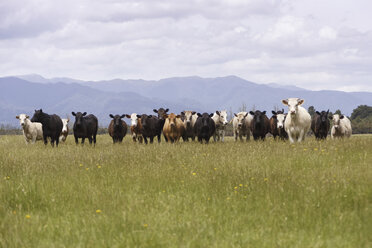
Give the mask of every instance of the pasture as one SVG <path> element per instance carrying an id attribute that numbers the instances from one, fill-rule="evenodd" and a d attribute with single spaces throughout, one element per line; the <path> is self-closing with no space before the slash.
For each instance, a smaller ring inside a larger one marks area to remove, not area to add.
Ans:
<path id="1" fill-rule="evenodd" d="M 263 142 L 235 143 L 229 136 L 224 144 L 211 142 L 208 146 L 197 143 L 161 144 L 146 145 L 133 144 L 129 136 L 125 137 L 123 144 L 112 145 L 112 139 L 107 135 L 98 135 L 96 147 L 76 146 L 70 134 L 66 143 L 54 149 L 39 142 L 35 145 L 25 145 L 23 136 L 0 136 L 0 247 L 317 247 L 372 247 L 372 136 L 355 136 L 347 140 L 315 141 L 314 137 L 309 138 L 303 143 L 292 145 L 287 142 L 275 142 L 270 138 Z"/>

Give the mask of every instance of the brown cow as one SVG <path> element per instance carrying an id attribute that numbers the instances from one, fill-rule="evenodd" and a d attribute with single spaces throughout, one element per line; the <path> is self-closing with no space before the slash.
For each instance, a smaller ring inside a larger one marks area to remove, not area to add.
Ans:
<path id="1" fill-rule="evenodd" d="M 279 130 L 277 126 L 278 121 L 277 119 L 277 115 L 280 114 L 284 114 L 284 110 L 283 108 L 280 112 L 280 110 L 276 112 L 274 111 L 272 111 L 273 116 L 271 117 L 269 121 L 270 121 L 270 129 L 269 129 L 271 134 L 272 134 L 275 140 L 276 140 L 276 137 L 279 136 Z"/>
<path id="2" fill-rule="evenodd" d="M 180 115 L 175 115 L 174 113 L 168 114 L 170 115 L 165 114 L 164 116 L 165 120 L 166 118 L 163 129 L 163 133 L 167 139 L 167 140 L 171 142 L 171 143 L 178 142 L 180 138 L 184 135 L 185 131 L 185 126 L 182 120 Z"/>
<path id="3" fill-rule="evenodd" d="M 131 128 L 130 128 L 132 136 L 133 141 L 136 142 L 142 143 L 143 141 L 142 131 L 141 116 L 136 114 L 137 113 L 134 113 L 130 115 L 126 115 L 127 118 L 131 119 Z"/>

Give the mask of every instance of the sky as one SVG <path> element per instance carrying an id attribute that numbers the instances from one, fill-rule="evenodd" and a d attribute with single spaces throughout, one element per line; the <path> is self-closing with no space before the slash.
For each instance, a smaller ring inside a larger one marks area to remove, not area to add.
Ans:
<path id="1" fill-rule="evenodd" d="M 256 83 L 276 83 L 317 90 L 372 91 L 372 5 L 370 0 L 206 0 L 190 0 L 186 1 L 166 0 L 68 0 L 61 1 L 43 0 L 13 0 L 0 2 L 0 76 L 31 74 L 39 74 L 45 77 L 68 77 L 85 80 L 106 80 L 115 78 L 157 80 L 163 78 L 189 76 L 216 77 L 235 75 Z"/>

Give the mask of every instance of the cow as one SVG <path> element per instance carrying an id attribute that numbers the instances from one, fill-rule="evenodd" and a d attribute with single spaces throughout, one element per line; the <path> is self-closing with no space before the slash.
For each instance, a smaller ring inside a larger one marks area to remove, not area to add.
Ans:
<path id="1" fill-rule="evenodd" d="M 213 114 L 203 113 L 204 114 L 197 113 L 198 117 L 195 124 L 194 129 L 199 142 L 203 144 L 203 139 L 207 145 L 208 144 L 211 136 L 215 133 L 215 124 L 212 118 Z"/>
<path id="2" fill-rule="evenodd" d="M 182 118 L 185 126 L 185 130 L 183 138 L 184 141 L 188 141 L 189 138 L 191 138 L 193 142 L 195 139 L 195 133 L 194 126 L 196 121 L 198 117 L 195 111 L 185 111 L 181 112 L 181 120 Z"/>
<path id="3" fill-rule="evenodd" d="M 121 143 L 124 137 L 126 136 L 127 132 L 127 124 L 121 119 L 127 116 L 125 114 L 121 115 L 116 115 L 110 114 L 109 117 L 110 117 L 114 120 L 111 120 L 111 121 L 108 128 L 109 135 L 112 137 L 114 145 L 116 143 Z"/>
<path id="4" fill-rule="evenodd" d="M 272 115 L 273 114 L 269 121 L 269 132 L 273 135 L 274 139 L 275 141 L 276 139 L 276 137 L 279 136 L 279 130 L 277 126 L 278 126 L 278 122 L 277 117 L 278 114 L 284 114 L 284 110 L 283 108 L 280 112 L 280 110 L 276 112 L 277 111 L 272 111 Z"/>
<path id="5" fill-rule="evenodd" d="M 61 142 L 65 142 L 67 138 L 69 131 L 68 122 L 69 124 L 70 119 L 68 118 L 66 119 L 62 119 L 63 126 L 61 134 L 59 138 L 60 143 Z"/>
<path id="6" fill-rule="evenodd" d="M 153 113 L 154 112 L 158 114 L 158 121 L 159 119 L 157 126 L 157 127 L 161 133 L 162 131 L 164 126 L 165 120 L 164 115 L 166 115 L 169 110 L 170 109 L 166 108 L 168 109 L 160 108 L 157 110 L 158 109 L 153 109 Z M 160 144 L 161 139 L 161 135 L 159 136 L 158 137 L 158 141 Z M 164 139 L 165 137 L 166 143 L 168 141 L 166 137 L 164 135 Z"/>
<path id="7" fill-rule="evenodd" d="M 142 143 L 143 141 L 142 132 L 141 115 L 135 114 L 137 113 L 133 113 L 130 115 L 126 115 L 127 118 L 131 119 L 131 126 L 130 128 L 132 136 L 133 142 L 137 142 Z"/>
<path id="8" fill-rule="evenodd" d="M 217 111 L 213 114 L 212 118 L 215 123 L 216 130 L 213 136 L 215 142 L 221 140 L 223 143 L 225 134 L 226 127 L 228 123 L 227 118 L 227 111 L 225 110 L 221 110 L 223 111 Z"/>
<path id="9" fill-rule="evenodd" d="M 72 112 L 72 115 L 75 116 L 75 121 L 73 127 L 75 142 L 77 144 L 79 143 L 78 139 L 81 138 L 81 144 L 83 145 L 86 137 L 87 138 L 88 138 L 90 144 L 94 143 L 95 146 L 96 142 L 96 137 L 98 129 L 98 119 L 93 114 L 87 115 L 86 111 L 83 113 L 79 112 L 75 113 L 76 112 Z"/>
<path id="10" fill-rule="evenodd" d="M 277 113 L 276 115 L 277 125 L 278 134 L 280 139 L 282 140 L 286 140 L 288 139 L 288 135 L 286 131 L 285 132 L 285 127 L 284 125 L 287 114 L 282 113 L 284 114 Z"/>
<path id="11" fill-rule="evenodd" d="M 257 139 L 265 140 L 266 135 L 269 131 L 270 124 L 269 121 L 268 117 L 266 115 L 266 111 L 262 111 L 256 110 L 255 112 L 251 111 L 249 112 L 253 117 L 253 119 L 251 123 L 251 130 L 254 140 L 259 140 Z"/>
<path id="12" fill-rule="evenodd" d="M 181 115 L 176 115 L 172 113 L 168 115 L 164 115 L 165 121 L 165 123 L 163 129 L 163 133 L 167 140 L 171 142 L 171 143 L 178 142 L 180 138 L 180 137 L 184 137 L 185 130 L 185 126 L 183 121 L 181 119 Z"/>
<path id="13" fill-rule="evenodd" d="M 160 143 L 162 129 L 158 128 L 162 125 L 161 122 L 163 122 L 156 117 L 157 116 L 143 114 L 143 115 L 140 116 L 141 120 L 142 130 L 142 135 L 146 145 L 148 142 L 147 138 L 151 139 L 150 140 L 150 143 L 153 143 L 153 140 L 156 135 L 158 138 L 158 142 Z"/>
<path id="14" fill-rule="evenodd" d="M 326 139 L 330 129 L 329 113 L 329 109 L 328 111 L 321 111 L 323 112 L 316 111 L 316 113 L 313 118 L 311 124 L 311 128 L 316 138 L 316 139 L 320 140 L 321 139 Z"/>
<path id="15" fill-rule="evenodd" d="M 34 143 L 38 140 L 42 140 L 43 138 L 42 124 L 40 123 L 35 122 L 35 123 L 30 121 L 29 116 L 25 114 L 21 114 L 15 117 L 18 119 L 22 128 L 26 144 L 31 144 L 29 143 L 36 144 Z"/>
<path id="16" fill-rule="evenodd" d="M 63 125 L 61 118 L 57 115 L 56 114 L 50 115 L 46 113 L 43 112 L 42 109 L 38 109 L 40 110 L 35 110 L 35 112 L 31 120 L 33 122 L 38 122 L 42 124 L 42 127 L 44 144 L 47 145 L 48 141 L 48 137 L 50 137 L 51 141 L 51 146 L 54 147 L 54 142 L 56 142 L 56 146 L 58 147 L 59 141 L 59 137 L 62 131 Z"/>
<path id="17" fill-rule="evenodd" d="M 306 135 L 310 128 L 311 122 L 311 117 L 307 110 L 301 106 L 304 102 L 304 99 L 295 98 L 283 99 L 282 102 L 283 104 L 288 106 L 289 111 L 286 117 L 284 125 L 290 141 L 290 143 L 299 142 L 303 141 Z"/>
<path id="18" fill-rule="evenodd" d="M 332 139 L 339 138 L 347 137 L 348 139 L 352 134 L 352 129 L 350 120 L 345 116 L 344 115 L 334 114 L 333 117 L 330 117 L 331 120 L 332 118 L 333 124 L 331 131 L 331 137 Z"/>
<path id="19" fill-rule="evenodd" d="M 239 136 L 241 142 L 242 140 L 243 142 L 243 136 L 246 136 L 246 141 L 250 140 L 251 131 L 250 130 L 251 124 L 253 117 L 247 112 L 239 112 L 238 114 L 234 113 L 234 117 L 232 121 L 233 123 L 233 132 L 235 140 L 236 142 Z"/>

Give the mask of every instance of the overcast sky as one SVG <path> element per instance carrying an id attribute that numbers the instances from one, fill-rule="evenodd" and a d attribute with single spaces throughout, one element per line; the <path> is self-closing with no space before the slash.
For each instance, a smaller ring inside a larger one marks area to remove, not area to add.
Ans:
<path id="1" fill-rule="evenodd" d="M 41 0 L 10 0 L 0 2 L 0 76 L 36 73 L 48 77 L 69 77 L 87 80 L 97 80 L 118 78 L 129 79 L 158 79 L 177 76 L 192 76 L 213 77 L 235 75 L 257 83 L 269 83 L 290 84 L 314 90 L 325 89 L 352 91 L 372 91 L 372 0 L 230 0 L 189 0 L 185 1 L 165 0 L 68 0 L 61 1 Z"/>

